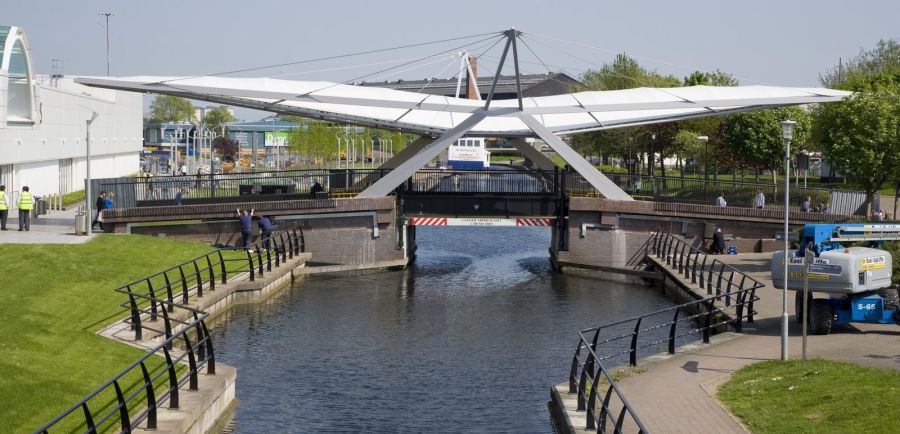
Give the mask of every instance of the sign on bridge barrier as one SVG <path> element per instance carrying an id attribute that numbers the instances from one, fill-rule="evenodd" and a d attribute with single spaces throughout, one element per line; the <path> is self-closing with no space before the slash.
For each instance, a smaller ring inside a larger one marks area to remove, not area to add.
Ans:
<path id="1" fill-rule="evenodd" d="M 513 219 L 501 218 L 455 218 L 433 217 L 416 217 L 409 219 L 409 224 L 415 226 L 532 226 L 536 227 L 543 226 L 551 226 L 553 218 L 517 218 Z"/>

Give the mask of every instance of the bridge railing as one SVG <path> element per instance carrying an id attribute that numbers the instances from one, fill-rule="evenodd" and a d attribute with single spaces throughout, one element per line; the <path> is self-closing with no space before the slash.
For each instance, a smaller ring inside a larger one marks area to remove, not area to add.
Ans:
<path id="1" fill-rule="evenodd" d="M 162 305 L 164 311 L 174 310 L 183 311 L 188 319 L 181 319 L 166 315 L 166 328 L 176 330 L 160 344 L 148 350 L 144 355 L 96 389 L 36 430 L 35 433 L 66 432 L 130 432 L 146 421 L 146 429 L 153 430 L 157 428 L 157 411 L 165 405 L 176 410 L 180 406 L 179 391 L 186 383 L 189 390 L 198 390 L 198 375 L 205 370 L 206 374 L 212 375 L 216 374 L 215 355 L 211 338 L 206 323 L 207 313 L 188 306 L 141 295 L 135 295 Z"/>
<path id="2" fill-rule="evenodd" d="M 559 171 L 480 170 L 455 170 L 423 169 L 416 172 L 405 185 L 405 192 L 412 193 L 488 193 L 512 195 L 532 195 L 537 194 L 552 195 L 560 181 L 563 172 Z"/>
<path id="3" fill-rule="evenodd" d="M 764 285 L 750 276 L 716 259 L 711 259 L 702 251 L 676 236 L 666 233 L 654 233 L 646 245 L 646 254 L 656 256 L 675 272 L 707 292 L 708 297 L 642 315 L 580 331 L 578 342 L 574 350 L 569 375 L 569 392 L 577 394 L 577 410 L 586 412 L 585 428 L 602 431 L 611 425 L 615 432 L 620 432 L 624 417 L 628 416 L 642 433 L 647 431 L 614 382 L 605 362 L 614 362 L 627 354 L 629 366 L 636 366 L 640 351 L 658 351 L 663 344 L 669 354 L 674 354 L 677 342 L 699 334 L 704 343 L 709 343 L 711 334 L 727 326 L 741 332 L 744 321 L 753 322 L 755 313 L 753 305 L 758 299 L 755 291 Z M 601 391 L 605 391 L 602 401 L 598 401 Z M 611 402 L 620 404 L 610 406 Z M 610 414 L 617 411 L 618 415 Z"/>
<path id="4" fill-rule="evenodd" d="M 258 277 L 263 277 L 266 273 L 305 250 L 302 229 L 293 228 L 272 233 L 271 237 L 258 240 L 247 248 L 220 248 L 194 258 L 159 272 L 125 284 L 114 290 L 127 296 L 128 300 L 120 306 L 130 311 L 130 316 L 126 321 L 134 331 L 136 340 L 141 340 L 145 329 L 150 329 L 167 337 L 173 334 L 167 323 L 169 314 L 177 300 L 186 305 L 193 299 L 202 298 L 205 291 L 214 291 L 217 284 L 227 284 L 230 278 L 244 273 L 251 282 Z M 156 323 L 161 316 L 164 320 L 165 330 L 153 330 L 152 325 Z M 168 312 L 166 308 L 156 300 L 165 300 L 169 307 Z"/>
<path id="5" fill-rule="evenodd" d="M 719 181 L 689 178 L 618 174 L 605 175 L 622 189 L 638 199 L 666 202 L 709 204 L 713 205 L 718 194 L 723 193 L 729 207 L 756 208 L 754 200 L 759 190 L 765 195 L 765 208 L 771 210 L 783 210 L 784 198 L 784 184 L 760 183 L 745 181 Z M 808 196 L 812 209 L 827 207 L 829 213 L 837 215 L 865 215 L 866 194 L 862 191 L 813 187 L 802 187 L 791 185 L 789 198 L 791 208 L 798 210 Z M 567 183 L 571 194 L 588 195 L 597 194 L 596 190 L 582 177 L 577 173 L 569 172 Z"/>
<path id="6" fill-rule="evenodd" d="M 113 208 L 131 208 L 141 206 L 173 205 L 177 194 L 182 191 L 182 204 L 186 205 L 243 201 L 251 201 L 255 198 L 276 199 L 310 199 L 326 197 L 331 194 L 357 193 L 390 171 L 383 169 L 307 169 L 300 170 L 245 172 L 224 174 L 110 178 L 92 180 L 92 191 L 113 192 Z M 311 194 L 311 187 L 317 181 L 327 193 Z"/>

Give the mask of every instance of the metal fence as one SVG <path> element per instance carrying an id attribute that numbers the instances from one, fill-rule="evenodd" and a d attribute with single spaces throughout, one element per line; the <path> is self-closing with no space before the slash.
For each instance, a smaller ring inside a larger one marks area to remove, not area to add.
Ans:
<path id="1" fill-rule="evenodd" d="M 354 195 L 385 176 L 391 169 L 312 169 L 222 174 L 98 179 L 93 180 L 92 191 L 113 192 L 113 208 L 174 204 L 176 195 L 181 191 L 184 204 L 228 202 L 227 198 L 250 201 L 311 198 L 311 186 L 318 182 L 329 195 Z M 537 194 L 564 191 L 571 195 L 600 196 L 598 192 L 580 175 L 568 168 L 551 171 L 529 170 L 462 170 L 420 169 L 400 188 L 412 192 L 452 193 Z M 730 207 L 756 208 L 754 199 L 759 191 L 765 195 L 765 209 L 783 209 L 784 185 L 740 181 L 708 181 L 704 179 L 616 174 L 607 174 L 612 181 L 635 198 L 663 202 L 713 204 L 721 192 Z M 808 197 L 811 209 L 837 215 L 865 215 L 866 194 L 862 191 L 824 188 L 791 186 L 789 196 L 791 208 L 799 209 Z"/>
<path id="2" fill-rule="evenodd" d="M 157 410 L 165 407 L 179 409 L 179 391 L 186 383 L 189 391 L 198 390 L 198 374 L 204 370 L 212 376 L 216 373 L 213 344 L 206 323 L 207 313 L 188 305 L 192 297 L 202 297 L 205 291 L 215 290 L 217 283 L 226 284 L 230 277 L 247 272 L 251 281 L 303 251 L 304 245 L 302 232 L 292 229 L 274 233 L 271 237 L 259 240 L 248 249 L 217 249 L 162 271 L 115 288 L 129 299 L 121 305 L 131 312 L 126 322 L 134 332 L 134 340 L 141 341 L 146 331 L 166 339 L 112 378 L 34 432 L 39 433 L 80 431 L 93 433 L 115 431 L 130 432 L 142 424 L 149 430 L 157 429 Z"/>
<path id="3" fill-rule="evenodd" d="M 699 333 L 703 342 L 708 343 L 713 332 L 728 325 L 741 332 L 744 319 L 752 324 L 755 313 L 753 305 L 758 299 L 755 293 L 764 284 L 716 259 L 709 259 L 705 253 L 681 239 L 670 234 L 654 233 L 644 246 L 644 256 L 656 256 L 675 272 L 706 290 L 709 297 L 627 319 L 580 331 L 570 368 L 569 379 L 569 392 L 577 394 L 577 410 L 585 412 L 585 428 L 621 433 L 626 425 L 642 433 L 648 432 L 613 380 L 613 376 L 603 363 L 627 354 L 629 366 L 636 366 L 639 351 L 656 349 L 661 343 L 666 345 L 668 354 L 674 354 L 677 340 Z M 623 350 L 614 344 L 627 340 L 627 348 Z M 662 331 L 667 331 L 666 337 L 660 339 L 655 335 Z"/>
<path id="4" fill-rule="evenodd" d="M 729 207 L 742 207 L 753 208 L 757 206 L 754 200 L 759 191 L 765 195 L 765 209 L 784 209 L 784 184 L 762 183 L 743 181 L 717 181 L 689 178 L 618 174 L 609 174 L 608 177 L 619 187 L 638 199 L 666 202 L 714 204 L 717 197 L 722 193 Z M 864 191 L 813 187 L 800 187 L 792 185 L 789 192 L 790 207 L 799 210 L 804 201 L 809 198 L 811 210 L 838 215 L 866 215 L 866 196 Z M 576 173 L 570 172 L 567 184 L 571 190 L 585 194 L 596 192 L 585 179 Z"/>

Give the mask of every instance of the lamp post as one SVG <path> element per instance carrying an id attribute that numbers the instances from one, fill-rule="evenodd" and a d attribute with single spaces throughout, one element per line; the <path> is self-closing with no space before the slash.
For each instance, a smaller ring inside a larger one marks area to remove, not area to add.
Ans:
<path id="1" fill-rule="evenodd" d="M 634 159 L 633 144 L 633 139 L 634 138 L 630 137 L 628 138 L 629 144 L 629 153 L 627 161 L 628 167 L 628 174 L 631 175 L 634 173 L 634 164 L 633 157 Z"/>
<path id="2" fill-rule="evenodd" d="M 707 201 L 708 171 L 708 145 L 709 137 L 704 135 L 702 136 L 698 136 L 697 139 L 704 143 L 704 159 L 703 163 L 704 173 L 703 196 L 704 201 Z"/>
<path id="3" fill-rule="evenodd" d="M 110 74 L 109 53 L 109 46 L 110 48 L 109 39 L 109 17 L 116 14 L 112 12 L 102 12 L 97 15 L 105 16 L 106 22 L 106 28 L 105 26 L 106 34 L 106 56 L 107 76 L 111 75 Z"/>
<path id="4" fill-rule="evenodd" d="M 789 242 L 788 238 L 789 224 L 789 182 L 790 146 L 793 134 L 793 130 L 796 122 L 789 120 L 781 121 L 785 153 L 785 181 L 784 204 L 784 277 L 782 299 L 783 310 L 781 321 L 781 360 L 788 360 L 788 305 L 787 290 L 788 286 Z"/>
<path id="5" fill-rule="evenodd" d="M 85 188 L 87 215 L 90 220 L 87 226 L 86 233 L 89 237 L 92 233 L 92 209 L 91 202 L 93 199 L 91 189 L 91 157 L 90 144 L 91 138 L 90 129 L 92 124 L 100 114 L 96 112 L 92 112 L 91 118 L 86 120 L 86 174 L 87 182 Z"/>

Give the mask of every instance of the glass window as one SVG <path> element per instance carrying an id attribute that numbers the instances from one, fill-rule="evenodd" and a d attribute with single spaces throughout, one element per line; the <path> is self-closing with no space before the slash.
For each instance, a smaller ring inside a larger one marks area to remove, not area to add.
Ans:
<path id="1" fill-rule="evenodd" d="M 8 90 L 7 112 L 8 120 L 12 122 L 19 121 L 31 121 L 32 117 L 32 92 L 30 80 L 30 74 L 26 54 L 21 40 L 17 39 L 13 45 L 10 55 L 10 61 L 8 67 L 8 75 L 9 79 Z"/>

